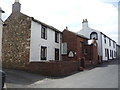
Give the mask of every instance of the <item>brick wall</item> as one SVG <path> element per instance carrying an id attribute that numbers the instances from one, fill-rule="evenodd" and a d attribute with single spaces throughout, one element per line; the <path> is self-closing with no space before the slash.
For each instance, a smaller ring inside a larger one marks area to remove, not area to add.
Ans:
<path id="1" fill-rule="evenodd" d="M 99 47 L 95 46 L 93 45 L 95 44 L 90 44 L 92 45 L 85 45 L 84 48 L 86 48 L 88 52 L 86 56 L 85 54 L 86 59 L 85 62 L 85 66 L 87 67 L 93 65 L 97 65 L 99 63 L 98 56 L 98 52 L 97 54 L 98 50 L 97 48 Z M 97 44 L 96 41 L 95 43 Z"/>
<path id="2" fill-rule="evenodd" d="M 67 44 L 68 53 L 69 51 L 70 50 L 74 52 L 76 52 L 75 56 L 71 58 L 68 57 L 68 55 L 62 55 L 62 60 L 69 60 L 67 61 L 74 60 L 79 61 L 83 63 L 84 64 L 80 64 L 83 65 L 83 67 L 87 67 L 93 65 L 98 64 L 98 56 L 97 51 L 98 53 L 97 48 L 98 47 L 93 45 L 95 44 L 97 45 L 97 44 L 94 40 L 93 44 L 90 45 L 86 44 L 85 43 L 86 43 L 88 39 L 85 38 L 81 36 L 81 37 L 74 33 L 65 29 L 62 34 L 63 35 L 62 40 L 63 44 L 65 41 Z M 84 43 L 83 46 L 82 47 L 84 48 L 80 48 L 80 43 L 83 42 Z M 84 50 L 86 50 L 87 48 L 87 53 L 84 52 Z M 83 62 L 81 60 L 82 58 Z"/>
<path id="3" fill-rule="evenodd" d="M 29 59 L 30 39 L 30 33 L 31 23 L 31 19 L 27 16 L 21 13 L 17 13 L 15 14 L 11 14 L 5 22 L 6 25 L 3 28 L 3 38 L 2 42 L 3 40 L 2 47 L 2 62 L 3 67 L 9 68 L 13 68 L 18 69 L 16 68 L 23 69 L 21 68 L 25 69 L 24 68 L 27 63 Z"/>
<path id="4" fill-rule="evenodd" d="M 63 44 L 65 41 L 67 44 L 68 53 L 69 51 L 73 51 L 75 53 L 76 52 L 75 56 L 73 58 L 69 58 L 68 55 L 62 55 L 62 60 L 69 60 L 67 61 L 72 60 L 78 60 L 79 61 L 83 56 L 84 58 L 84 54 L 83 54 L 81 49 L 80 48 L 80 42 L 85 42 L 88 40 L 86 39 L 81 37 L 76 35 L 76 34 L 72 32 L 65 29 L 62 34 L 62 40 Z"/>
<path id="5" fill-rule="evenodd" d="M 78 70 L 80 66 L 80 62 L 78 61 L 61 61 L 55 62 L 57 61 L 54 61 L 50 62 L 30 62 L 27 66 L 26 70 L 33 72 L 36 72 L 44 75 L 57 76 L 68 75 L 76 71 L 78 71 Z"/>
<path id="6" fill-rule="evenodd" d="M 84 54 L 84 55 L 87 61 L 88 60 L 92 60 L 91 56 L 92 50 L 91 49 L 91 45 L 84 45 L 84 48 L 87 49 L 87 54 Z"/>
<path id="7" fill-rule="evenodd" d="M 97 46 L 92 45 L 91 47 L 92 51 L 91 55 L 92 54 L 91 56 L 92 60 L 92 64 L 95 65 L 99 63 L 98 56 L 98 52 L 97 54 L 98 51 Z"/>
<path id="8" fill-rule="evenodd" d="M 71 31 L 65 30 L 64 30 L 62 34 L 62 40 L 63 44 L 65 41 L 67 44 L 67 51 L 69 52 L 71 50 L 75 52 L 77 51 L 77 45 L 76 47 L 77 43 L 77 36 L 73 33 L 69 32 Z M 62 60 L 65 60 L 63 61 L 67 60 L 68 61 L 73 60 L 77 60 L 77 56 L 75 54 L 74 58 L 69 58 L 68 55 L 62 55 Z"/>
<path id="9" fill-rule="evenodd" d="M 76 49 L 77 55 L 77 60 L 81 60 L 81 58 L 85 58 L 86 59 L 87 58 L 84 53 L 84 49 L 88 49 L 85 47 L 84 46 L 86 45 L 83 45 L 83 49 L 81 51 L 80 44 L 82 41 L 83 43 L 87 42 L 88 39 L 87 39 L 77 36 L 77 45 L 76 43 L 77 51 Z"/>

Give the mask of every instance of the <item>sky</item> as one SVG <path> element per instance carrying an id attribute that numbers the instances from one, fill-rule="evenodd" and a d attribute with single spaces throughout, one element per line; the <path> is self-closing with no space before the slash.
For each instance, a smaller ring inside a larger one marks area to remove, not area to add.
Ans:
<path id="1" fill-rule="evenodd" d="M 67 26 L 70 31 L 77 32 L 81 30 L 82 28 L 82 21 L 83 19 L 87 19 L 88 21 L 89 27 L 102 32 L 117 42 L 118 40 L 118 1 L 120 0 L 19 0 L 21 4 L 21 12 L 28 15 L 29 16 L 33 17 L 38 20 L 43 22 L 56 28 L 60 30 L 61 31 L 63 31 L 66 27 Z M 0 0 L 0 6 L 5 12 L 2 17 L 3 20 L 5 20 L 10 14 L 12 10 L 12 4 L 13 4 L 15 0 Z"/>

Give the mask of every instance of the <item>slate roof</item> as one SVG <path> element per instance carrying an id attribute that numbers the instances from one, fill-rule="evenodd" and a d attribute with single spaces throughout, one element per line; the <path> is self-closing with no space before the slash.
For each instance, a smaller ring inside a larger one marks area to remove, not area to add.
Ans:
<path id="1" fill-rule="evenodd" d="M 68 31 L 76 35 L 77 36 L 82 37 L 80 38 L 90 39 L 86 37 L 85 36 L 74 32 L 67 30 Z M 66 30 L 66 29 L 65 28 L 65 30 Z"/>
<path id="2" fill-rule="evenodd" d="M 36 22 L 45 26 L 55 31 L 62 33 L 62 32 L 57 29 L 54 27 L 50 25 L 44 23 L 36 19 L 35 20 L 32 16 L 32 20 Z"/>
<path id="3" fill-rule="evenodd" d="M 48 28 L 49 28 L 57 32 L 62 33 L 61 31 L 52 26 L 42 22 L 38 20 L 33 17 L 31 17 L 27 15 L 20 12 L 20 14 L 24 15 L 30 18 L 34 21 L 47 27 Z"/>

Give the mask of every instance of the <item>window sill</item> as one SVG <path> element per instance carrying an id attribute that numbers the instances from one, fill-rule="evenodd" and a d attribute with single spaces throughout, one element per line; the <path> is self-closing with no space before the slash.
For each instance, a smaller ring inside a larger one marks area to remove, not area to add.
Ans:
<path id="1" fill-rule="evenodd" d="M 47 40 L 47 38 L 42 38 L 41 36 L 41 39 Z"/>
<path id="2" fill-rule="evenodd" d="M 56 42 L 54 43 L 60 43 L 58 42 L 54 41 Z"/>

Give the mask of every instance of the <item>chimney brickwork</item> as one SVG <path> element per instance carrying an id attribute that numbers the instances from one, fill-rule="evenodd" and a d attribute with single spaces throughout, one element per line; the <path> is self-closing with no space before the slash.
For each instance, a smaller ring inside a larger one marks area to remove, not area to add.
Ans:
<path id="1" fill-rule="evenodd" d="M 12 13 L 19 13 L 21 10 L 21 4 L 19 2 L 15 1 L 15 2 L 12 6 Z"/>

